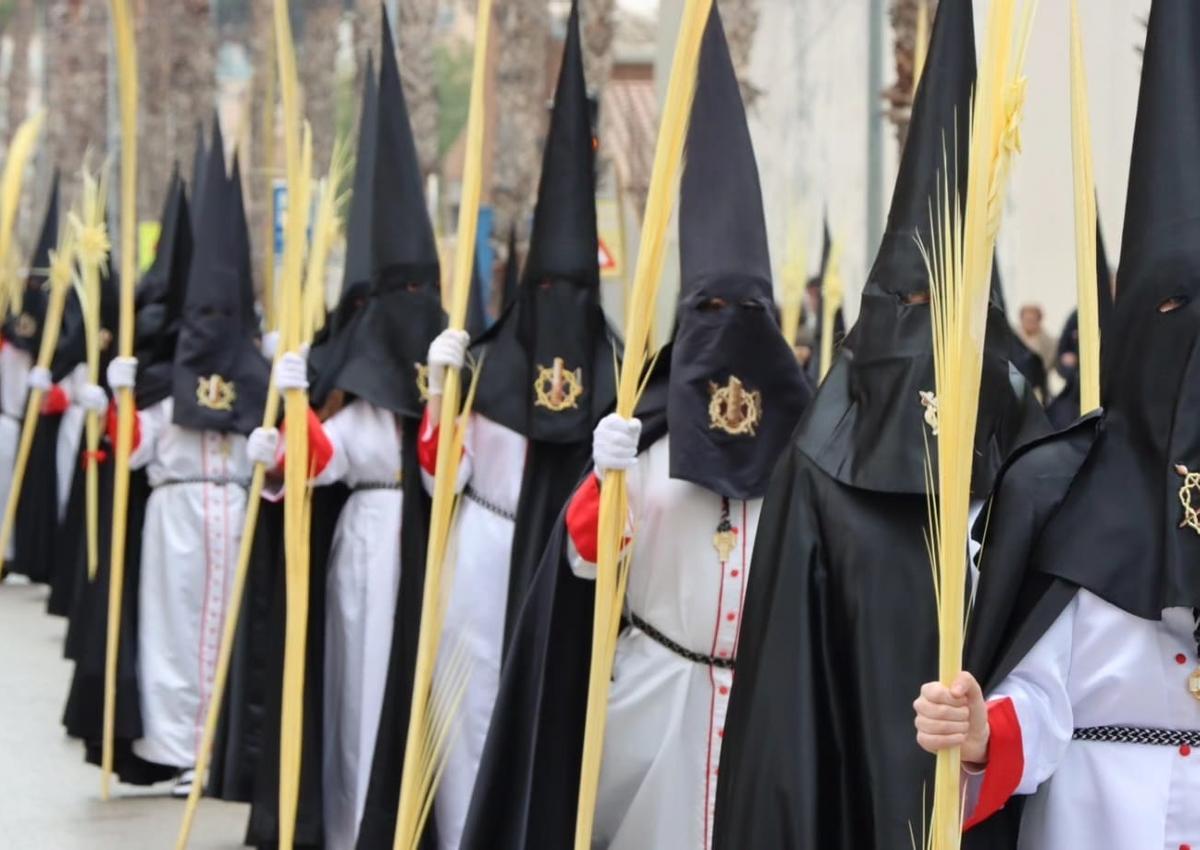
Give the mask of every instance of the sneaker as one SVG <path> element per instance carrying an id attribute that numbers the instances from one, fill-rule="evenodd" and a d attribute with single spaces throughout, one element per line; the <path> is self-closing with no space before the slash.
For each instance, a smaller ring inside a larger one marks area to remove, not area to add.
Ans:
<path id="1" fill-rule="evenodd" d="M 195 769 L 189 768 L 180 771 L 175 784 L 171 790 L 171 796 L 175 798 L 186 799 L 190 795 L 196 774 Z"/>

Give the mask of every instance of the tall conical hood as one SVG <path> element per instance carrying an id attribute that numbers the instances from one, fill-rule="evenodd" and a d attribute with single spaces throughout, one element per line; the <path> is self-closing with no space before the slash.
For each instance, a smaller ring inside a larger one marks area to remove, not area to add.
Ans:
<path id="1" fill-rule="evenodd" d="M 57 245 L 60 225 L 59 208 L 59 173 L 56 169 L 53 173 L 45 212 L 38 240 L 30 258 L 17 317 L 5 317 L 4 340 L 36 357 L 39 348 L 48 301 L 47 285 L 52 252 Z"/>
<path id="2" fill-rule="evenodd" d="M 434 289 L 439 288 L 439 253 L 426 203 L 417 149 L 401 82 L 390 27 L 385 17 L 384 24 L 378 99 L 376 155 L 373 181 L 372 250 L 374 257 L 372 272 L 385 278 L 397 275 L 424 283 Z"/>
<path id="3" fill-rule="evenodd" d="M 930 212 L 945 178 L 944 165 L 956 166 L 960 198 L 964 197 L 969 159 L 969 120 L 972 92 L 976 76 L 975 36 L 972 0 L 942 0 L 938 7 L 924 72 L 917 92 L 884 237 L 867 282 L 869 288 L 897 294 L 928 289 L 928 273 L 914 236 L 919 236 L 925 245 L 931 245 Z"/>
<path id="4" fill-rule="evenodd" d="M 507 261 L 505 267 L 501 313 L 505 312 L 516 299 L 520 283 L 521 268 L 515 226 L 509 233 Z"/>
<path id="5" fill-rule="evenodd" d="M 359 136 L 349 213 L 347 221 L 343 297 L 353 297 L 355 293 L 369 289 L 373 268 L 373 238 L 372 216 L 375 197 L 375 179 L 379 105 L 377 80 L 372 57 L 369 53 L 363 84 Z M 335 313 L 335 321 L 341 318 Z"/>
<path id="6" fill-rule="evenodd" d="M 680 191 L 679 227 L 680 233 L 681 294 L 671 364 L 667 404 L 671 477 L 699 485 L 728 498 L 749 499 L 763 496 L 772 471 L 809 400 L 812 391 L 791 348 L 779 332 L 758 171 L 741 94 L 718 10 L 714 3 L 702 42 Z"/>
<path id="7" fill-rule="evenodd" d="M 193 193 L 196 193 L 203 180 L 203 171 L 207 160 L 208 152 L 204 136 L 203 124 L 197 123 L 195 143 L 190 181 L 190 187 Z"/>
<path id="8" fill-rule="evenodd" d="M 710 279 L 734 276 L 743 279 L 748 295 L 770 295 L 771 268 L 759 175 L 741 93 L 716 5 L 704 36 L 686 147 L 686 165 L 681 179 L 679 225 L 682 300 Z"/>
<path id="9" fill-rule="evenodd" d="M 595 202 L 595 143 L 582 62 L 577 4 L 572 5 L 546 145 L 532 236 L 519 286 L 514 234 L 510 245 L 509 272 L 505 287 L 506 310 L 480 342 L 487 347 L 486 374 L 476 398 L 475 409 L 488 418 L 541 443 L 565 445 L 587 442 L 598 418 L 614 399 L 613 354 L 599 297 L 599 254 Z"/>
<path id="10" fill-rule="evenodd" d="M 425 200 L 423 182 L 387 18 L 384 13 L 380 76 L 374 120 L 374 142 L 359 141 L 369 154 L 359 167 L 373 169 L 356 174 L 356 191 L 367 190 L 358 202 L 370 233 L 370 246 L 354 246 L 354 278 L 368 267 L 370 284 L 360 309 L 328 339 L 328 351 L 315 366 L 321 394 L 335 388 L 404 417 L 420 418 L 424 405 L 424 360 L 429 344 L 445 324 L 440 297 L 439 253 Z M 360 300 L 358 279 L 352 283 L 348 272 L 347 281 L 356 291 L 350 294 L 351 304 Z M 362 131 L 367 134 L 372 127 L 371 112 L 365 112 Z M 361 263 L 369 255 L 369 266 Z"/>
<path id="11" fill-rule="evenodd" d="M 1102 343 L 1102 398 L 1106 414 L 1100 441 L 1070 498 L 1060 511 L 1054 550 L 1043 560 L 1051 570 L 1137 616 L 1157 620 L 1168 607 L 1200 607 L 1200 525 L 1186 507 L 1189 495 L 1195 504 L 1196 489 L 1189 476 L 1200 470 L 1200 255 L 1200 158 L 1200 5 L 1193 0 L 1154 0 L 1150 13 L 1132 157 L 1117 297 Z"/>
<path id="12" fill-rule="evenodd" d="M 599 286 L 598 245 L 595 194 L 595 142 L 585 79 L 579 22 L 578 3 L 574 1 L 567 24 L 566 38 L 545 147 L 537 205 L 535 210 L 529 252 L 525 266 L 525 279 L 535 281 L 546 279 L 563 279 L 590 286 Z"/>
<path id="13" fill-rule="evenodd" d="M 268 367 L 256 344 L 257 324 L 253 310 L 253 286 L 248 236 L 236 161 L 233 177 L 226 177 L 222 147 L 214 142 L 204 172 L 204 181 L 197 192 L 204 217 L 194 226 L 195 244 L 183 305 L 180 331 L 175 353 L 173 378 L 174 424 L 196 430 L 247 433 L 260 423 L 266 394 Z"/>
<path id="14" fill-rule="evenodd" d="M 1108 257 L 1101 224 L 1098 217 L 1096 238 L 1097 260 L 1098 313 L 1102 339 L 1105 328 L 1110 324 L 1114 305 L 1112 270 Z"/>

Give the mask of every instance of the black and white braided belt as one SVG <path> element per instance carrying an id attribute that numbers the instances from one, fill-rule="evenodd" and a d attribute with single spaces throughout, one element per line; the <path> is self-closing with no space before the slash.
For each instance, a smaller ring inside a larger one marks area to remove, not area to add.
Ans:
<path id="1" fill-rule="evenodd" d="M 351 488 L 353 492 L 390 490 L 395 491 L 402 490 L 403 486 L 403 481 L 396 480 L 396 481 L 372 481 L 358 483 Z"/>
<path id="2" fill-rule="evenodd" d="M 629 622 L 645 634 L 652 640 L 678 656 L 697 664 L 715 667 L 720 669 L 733 670 L 735 666 L 734 659 L 728 658 L 713 657 L 687 649 L 671 639 L 662 633 L 635 613 L 629 612 L 627 617 Z"/>
<path id="3" fill-rule="evenodd" d="M 216 486 L 223 486 L 227 485 L 236 486 L 242 489 L 249 489 L 250 480 L 227 477 L 209 477 L 197 476 L 195 477 L 184 477 L 168 479 L 153 485 L 155 489 L 167 487 L 191 484 L 208 484 Z"/>
<path id="4" fill-rule="evenodd" d="M 1073 740 L 1082 741 L 1126 743 L 1176 747 L 1185 746 L 1200 747 L 1200 730 L 1178 730 L 1117 726 L 1104 726 L 1074 729 Z"/>
<path id="5" fill-rule="evenodd" d="M 515 522 L 516 517 L 515 512 L 507 510 L 491 501 L 483 497 L 469 485 L 464 487 L 463 494 L 466 498 L 491 513 L 509 521 Z"/>

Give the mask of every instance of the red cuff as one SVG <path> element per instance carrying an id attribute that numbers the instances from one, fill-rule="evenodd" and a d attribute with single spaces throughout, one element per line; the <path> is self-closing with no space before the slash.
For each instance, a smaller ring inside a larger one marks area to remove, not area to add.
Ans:
<path id="1" fill-rule="evenodd" d="M 601 488 L 599 479 L 590 473 L 583 484 L 577 489 L 568 506 L 566 517 L 567 530 L 576 550 L 585 561 L 595 564 L 598 560 L 598 531 Z"/>
<path id="2" fill-rule="evenodd" d="M 985 821 L 1003 808 L 1019 786 L 1024 770 L 1023 744 L 1020 724 L 1012 700 L 1007 697 L 988 703 L 988 717 L 990 729 L 988 764 L 984 776 L 979 798 L 974 811 L 964 825 L 964 832 Z"/>
<path id="3" fill-rule="evenodd" d="M 112 401 L 109 406 L 107 414 L 106 433 L 115 451 L 118 441 L 117 437 L 118 431 L 118 402 Z M 133 431 L 130 449 L 131 454 L 137 450 L 140 445 L 141 437 L 140 415 L 135 409 L 133 417 Z"/>
<path id="4" fill-rule="evenodd" d="M 417 451 L 420 466 L 426 473 L 432 476 L 436 474 L 436 463 L 440 431 L 440 427 L 430 427 L 428 407 L 423 417 L 419 431 L 419 435 Z"/>
<path id="5" fill-rule="evenodd" d="M 69 399 L 66 393 L 59 384 L 55 384 L 44 394 L 41 407 L 41 413 L 44 415 L 61 415 L 66 412 L 70 405 Z"/>
<path id="6" fill-rule="evenodd" d="M 323 472 L 332 459 L 334 452 L 333 445 L 316 413 L 310 407 L 307 418 L 309 465 L 309 478 L 315 478 Z M 286 443 L 286 422 L 280 426 L 280 442 L 281 454 L 277 470 L 282 471 L 286 465 L 286 455 L 281 452 Z"/>

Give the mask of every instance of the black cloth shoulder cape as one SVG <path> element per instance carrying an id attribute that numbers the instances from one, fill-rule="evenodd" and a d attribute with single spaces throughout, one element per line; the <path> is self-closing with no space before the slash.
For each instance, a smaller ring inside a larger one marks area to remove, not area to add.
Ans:
<path id="1" fill-rule="evenodd" d="M 395 826 L 411 705 L 422 607 L 431 503 L 422 483 L 417 452 L 420 422 L 406 419 L 403 425 L 403 500 L 400 556 L 401 570 L 388 671 L 369 784 L 357 845 L 358 850 L 391 850 L 394 844 Z M 432 817 L 420 846 L 434 849 L 438 843 Z"/>
<path id="2" fill-rule="evenodd" d="M 590 662 L 595 583 L 577 578 L 566 563 L 567 539 L 563 508 L 557 520 L 516 621 L 464 831 L 460 850 L 546 850 L 573 846 Z M 644 450 L 667 434 L 666 405 L 670 353 L 663 352 L 637 412 L 643 424 L 640 450 Z"/>
<path id="3" fill-rule="evenodd" d="M 51 567 L 55 560 L 58 503 L 57 466 L 57 439 L 62 416 L 42 414 L 38 418 L 27 466 L 20 493 L 13 533 L 13 559 L 8 567 L 11 573 L 27 576 L 34 583 L 45 584 L 51 581 Z"/>
<path id="4" fill-rule="evenodd" d="M 767 495 L 759 525 L 718 783 L 714 845 L 719 850 L 739 848 L 881 850 L 912 847 L 910 834 L 920 837 L 933 784 L 934 759 L 916 746 L 911 704 L 921 684 L 936 678 L 938 642 L 931 571 L 923 537 L 928 521 L 925 496 L 857 490 L 830 477 L 795 445 L 781 463 Z M 1017 653 L 1036 629 L 1020 629 L 1020 644 L 1009 633 L 1009 623 L 1027 612 L 1042 613 L 1036 587 L 1014 599 L 998 598 L 1023 576 L 1031 545 L 1066 494 L 1091 443 L 1092 427 L 1086 422 L 1076 429 L 1029 444 L 1010 459 L 1006 483 L 990 513 L 983 568 L 989 574 L 988 589 L 972 617 L 974 630 L 971 669 L 988 681 L 1003 647 Z M 966 847 L 1005 846 L 977 843 L 994 838 L 976 829 Z"/>
<path id="5" fill-rule="evenodd" d="M 67 655 L 76 661 L 62 721 L 68 735 L 84 742 L 86 761 L 97 766 L 101 763 L 104 683 L 108 612 L 112 515 L 113 463 L 107 462 L 100 465 L 99 565 L 96 578 L 82 588 L 76 599 L 68 635 Z M 114 771 L 122 783 L 147 785 L 173 778 L 176 768 L 146 761 L 133 754 L 132 744 L 143 736 L 137 668 L 140 571 L 143 521 L 151 489 L 144 471 L 131 472 L 127 539 L 117 675 Z M 76 544 L 80 569 L 86 571 L 86 538 L 80 535 Z"/>
<path id="6" fill-rule="evenodd" d="M 218 735 L 215 742 L 207 792 L 220 799 L 252 803 L 244 844 L 261 848 L 277 848 L 279 828 L 278 799 L 284 641 L 286 617 L 285 570 L 282 503 L 262 505 L 248 580 Z M 309 605 L 307 625 L 299 797 L 294 839 L 296 848 L 320 848 L 324 843 L 322 790 L 324 649 L 326 583 L 334 533 L 349 490 L 341 485 L 314 488 L 310 537 Z"/>

